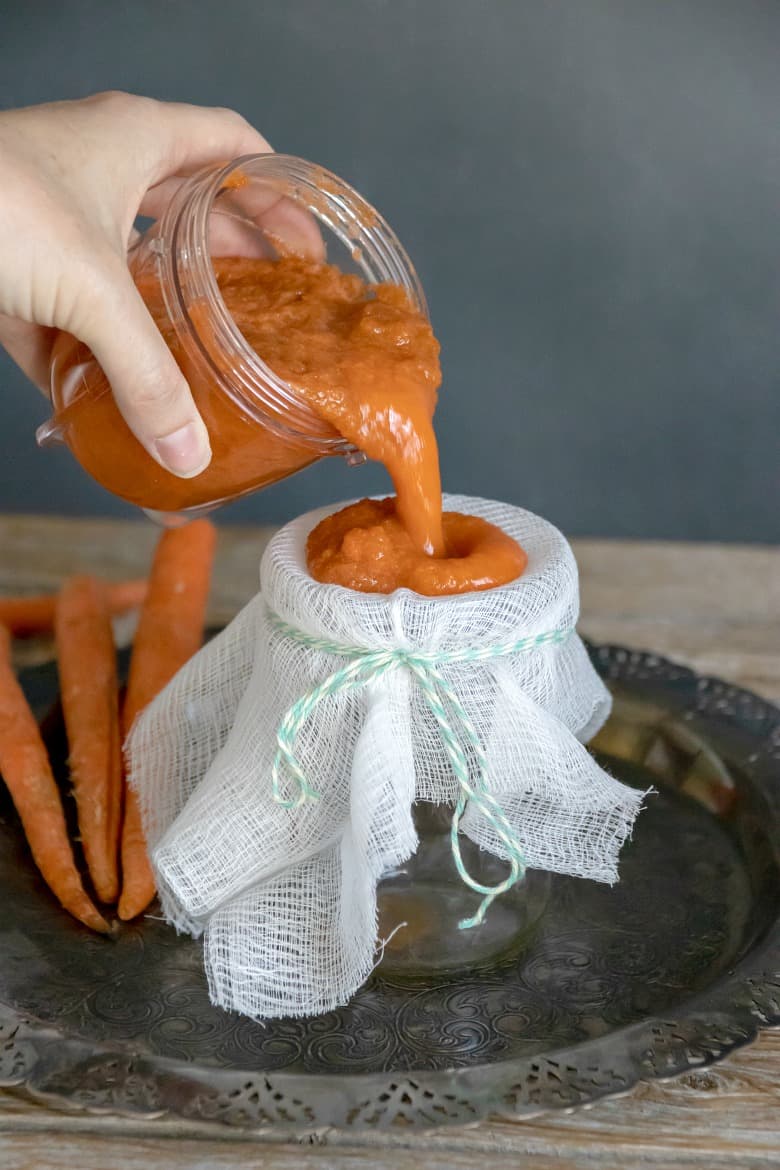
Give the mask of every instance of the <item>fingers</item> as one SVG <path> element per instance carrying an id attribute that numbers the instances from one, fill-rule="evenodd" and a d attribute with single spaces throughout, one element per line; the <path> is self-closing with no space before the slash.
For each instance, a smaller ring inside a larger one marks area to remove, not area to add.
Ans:
<path id="1" fill-rule="evenodd" d="M 272 152 L 272 148 L 265 138 L 235 111 L 221 108 L 206 108 L 178 103 L 151 102 L 155 108 L 154 131 L 159 148 L 156 173 L 149 176 L 149 186 L 173 174 L 185 174 L 205 165 L 222 160 L 226 162 L 243 155 Z"/>
<path id="2" fill-rule="evenodd" d="M 268 141 L 237 113 L 228 109 L 198 107 L 184 104 L 150 102 L 154 109 L 154 124 L 157 135 L 158 155 L 153 172 L 148 176 L 148 190 L 141 195 L 139 212 L 158 219 L 188 175 L 209 163 L 228 162 L 243 155 L 274 152 Z M 252 176 L 247 184 L 221 195 L 212 214 L 213 255 L 233 254 L 260 256 L 268 253 L 268 241 L 278 251 L 300 255 L 315 260 L 325 259 L 325 246 L 315 217 L 296 201 L 280 192 L 279 186 Z M 240 223 L 240 217 L 257 225 L 259 232 L 253 233 Z"/>
<path id="3" fill-rule="evenodd" d="M 273 250 L 263 233 L 254 222 L 239 214 L 232 213 L 220 200 L 217 207 L 209 217 L 207 225 L 207 239 L 209 251 L 212 256 L 239 256 L 259 258 L 267 258 L 273 256 Z M 147 193 L 140 205 L 139 214 L 159 220 L 164 213 L 169 202 L 174 198 L 182 184 L 188 181 L 186 177 L 174 177 L 158 184 Z"/>
<path id="4" fill-rule="evenodd" d="M 22 320 L 0 313 L 0 344 L 36 386 L 48 397 L 50 377 L 49 371 L 52 345 L 57 330 L 28 323 Z"/>
<path id="5" fill-rule="evenodd" d="M 144 447 L 159 464 L 177 476 L 191 478 L 204 470 L 211 458 L 209 438 L 186 381 L 146 308 L 126 268 L 118 257 L 100 276 L 97 295 L 83 296 L 79 316 L 70 323 L 70 330 L 88 345 L 106 374 L 118 406 L 127 424 Z"/>
<path id="6" fill-rule="evenodd" d="M 190 173 L 208 164 L 248 154 L 272 152 L 272 148 L 265 138 L 240 115 L 229 109 L 160 101 L 124 92 L 110 91 L 73 102 L 44 107 L 31 107 L 29 113 L 35 117 L 50 111 L 59 111 L 61 117 L 67 117 L 83 132 L 88 126 L 93 137 L 106 138 L 109 148 L 116 140 L 117 127 L 121 127 L 125 159 L 118 158 L 118 166 L 128 165 L 136 172 L 143 172 L 144 190 L 173 174 L 182 175 Z"/>
<path id="7" fill-rule="evenodd" d="M 316 217 L 291 197 L 281 194 L 276 185 L 252 177 L 246 186 L 222 193 L 216 201 L 209 222 L 209 247 L 212 255 L 237 255 L 253 257 L 272 256 L 277 253 L 298 255 L 314 261 L 324 261 L 325 245 Z M 158 183 L 145 194 L 139 208 L 139 214 L 159 219 L 186 179 L 182 176 L 174 176 Z"/>
<path id="8" fill-rule="evenodd" d="M 253 179 L 245 186 L 225 194 L 220 200 L 220 207 L 239 210 L 254 221 L 280 254 L 294 254 L 313 260 L 325 260 L 325 247 L 319 225 L 313 214 L 291 197 L 281 194 L 276 186 Z"/>

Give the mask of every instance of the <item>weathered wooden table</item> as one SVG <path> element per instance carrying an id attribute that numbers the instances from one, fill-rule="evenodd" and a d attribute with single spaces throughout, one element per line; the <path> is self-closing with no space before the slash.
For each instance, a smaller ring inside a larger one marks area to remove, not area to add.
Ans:
<path id="1" fill-rule="evenodd" d="M 0 1167 L 4 1170 L 51 1170 L 76 1166 L 89 1170 L 165 1170 L 263 1167 L 272 1170 L 390 1170 L 465 1170 L 481 1163 L 485 1168 L 649 1168 L 780 1167 L 780 1033 L 775 1031 L 722 1064 L 665 1084 L 642 1085 L 624 1098 L 603 1102 L 590 1110 L 521 1123 L 498 1123 L 425 1135 L 327 1134 L 315 1145 L 278 1144 L 164 1119 L 141 1121 L 65 1112 L 0 1092 Z M 780 550 L 749 547 L 634 542 L 576 541 L 582 579 L 582 632 L 593 640 L 651 649 L 739 683 L 780 703 Z M 0 516 L 0 593 L 54 588 L 65 575 L 78 569 L 116 578 L 145 572 L 156 531 L 149 524 Z M 227 528 L 222 533 L 212 603 L 212 618 L 227 620 L 256 589 L 258 561 L 268 530 Z M 27 659 L 47 654 L 46 646 L 25 647 Z"/>

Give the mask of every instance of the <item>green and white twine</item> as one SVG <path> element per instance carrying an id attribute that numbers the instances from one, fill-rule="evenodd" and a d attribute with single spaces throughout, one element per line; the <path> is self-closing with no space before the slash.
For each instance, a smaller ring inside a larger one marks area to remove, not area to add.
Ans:
<path id="1" fill-rule="evenodd" d="M 562 643 L 572 635 L 573 629 L 559 629 L 490 646 L 428 653 L 398 649 L 373 650 L 346 646 L 313 636 L 291 626 L 269 611 L 268 618 L 273 628 L 300 645 L 348 660 L 345 665 L 295 702 L 282 719 L 277 734 L 277 750 L 272 769 L 273 798 L 283 807 L 293 809 L 320 798 L 318 792 L 311 787 L 294 751 L 299 732 L 319 703 L 328 697 L 361 688 L 395 669 L 407 669 L 414 677 L 436 722 L 459 789 L 450 835 L 454 863 L 463 882 L 484 898 L 476 914 L 458 923 L 461 930 L 480 925 L 491 903 L 524 877 L 526 860 L 514 831 L 488 787 L 488 772 L 485 751 L 475 728 L 457 696 L 441 674 L 440 668 L 451 664 L 478 663 L 535 650 L 544 645 Z M 511 870 L 504 881 L 492 888 L 477 881 L 468 873 L 462 860 L 459 838 L 460 821 L 469 802 L 474 804 L 504 845 Z M 297 794 L 291 799 L 283 798 L 280 778 L 284 767 L 297 785 Z M 458 735 L 469 747 L 476 765 L 476 776 L 472 779 L 470 765 Z"/>

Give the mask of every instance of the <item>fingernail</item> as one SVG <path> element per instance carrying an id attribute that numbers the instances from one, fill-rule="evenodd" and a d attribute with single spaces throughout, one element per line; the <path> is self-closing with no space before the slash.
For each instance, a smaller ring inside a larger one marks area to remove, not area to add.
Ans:
<path id="1" fill-rule="evenodd" d="M 193 421 L 164 437 L 157 439 L 154 444 L 155 450 L 159 460 L 167 470 L 180 477 L 191 478 L 201 473 L 209 465 L 211 453 L 205 428 Z"/>

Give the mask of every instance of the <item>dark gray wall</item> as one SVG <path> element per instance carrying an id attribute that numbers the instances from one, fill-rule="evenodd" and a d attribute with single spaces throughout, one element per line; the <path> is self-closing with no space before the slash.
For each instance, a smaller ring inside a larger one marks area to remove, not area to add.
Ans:
<path id="1" fill-rule="evenodd" d="M 778 540 L 778 435 L 780 431 L 780 5 L 777 0 L 283 0 L 76 0 L 57 2 L 3 0 L 0 27 L 0 102 L 11 106 L 119 87 L 166 98 L 234 106 L 261 128 L 277 148 L 319 161 L 350 180 L 385 213 L 409 248 L 423 279 L 443 348 L 445 379 L 438 422 L 446 487 L 525 503 L 574 533 L 762 541 Z M 46 407 L 7 360 L 0 362 L 0 509 L 131 513 L 88 480 L 66 453 L 37 453 L 31 436 Z M 386 484 L 380 469 L 351 471 L 332 461 L 226 511 L 225 518 L 281 520 L 321 501 L 379 490 Z"/>

